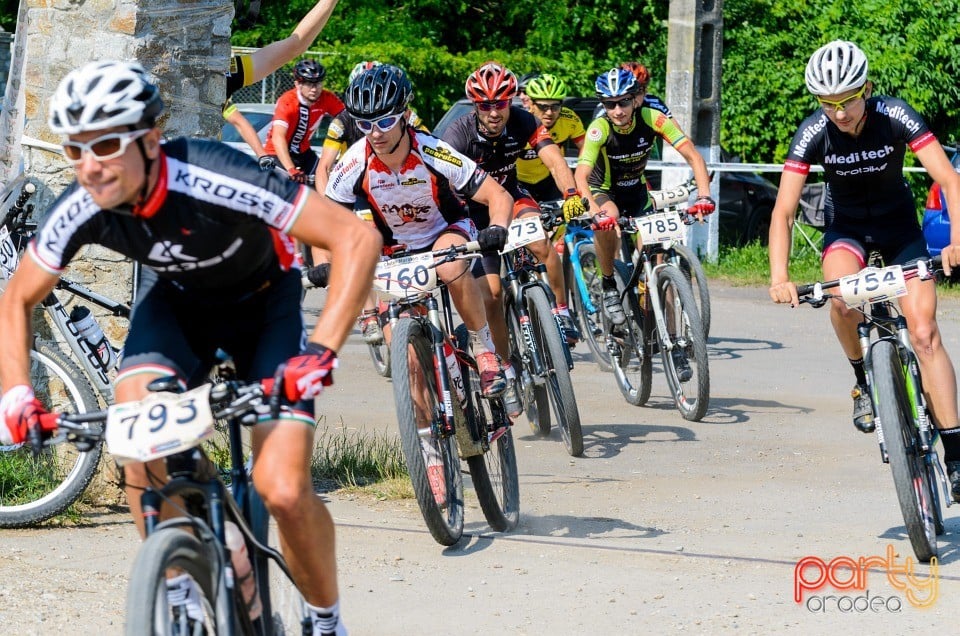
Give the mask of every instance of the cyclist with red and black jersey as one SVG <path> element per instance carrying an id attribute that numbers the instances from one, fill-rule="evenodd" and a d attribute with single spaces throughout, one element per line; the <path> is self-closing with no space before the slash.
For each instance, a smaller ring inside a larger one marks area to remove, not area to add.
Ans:
<path id="1" fill-rule="evenodd" d="M 903 176 L 903 160 L 908 147 L 943 190 L 951 210 L 960 209 L 960 175 L 953 170 L 940 144 L 920 115 L 902 99 L 873 94 L 873 84 L 868 79 L 868 61 L 862 50 L 852 42 L 836 40 L 818 49 L 809 59 L 805 74 L 806 88 L 817 98 L 820 107 L 802 122 L 790 145 L 771 222 L 769 242 L 771 277 L 770 295 L 774 302 L 798 304 L 796 285 L 790 281 L 788 269 L 791 228 L 804 183 L 813 164 L 823 164 L 826 184 L 825 231 L 822 258 L 823 278 L 830 280 L 861 271 L 871 250 L 879 251 L 887 264 L 908 264 L 928 256 L 912 192 Z M 912 344 L 917 354 L 934 421 L 940 430 L 954 499 L 960 502 L 960 437 L 954 368 L 942 343 L 936 319 L 936 282 L 913 279 L 907 281 L 908 294 L 897 300 L 909 327 Z M 831 323 L 855 374 L 853 419 L 856 427 L 866 433 L 875 429 L 857 330 L 858 314 L 836 299 L 831 304 Z M 953 223 L 950 244 L 942 253 L 945 272 L 960 264 L 960 223 Z"/>
<path id="2" fill-rule="evenodd" d="M 646 94 L 646 84 L 638 84 L 632 69 L 617 66 L 596 79 L 596 90 L 605 114 L 589 124 L 575 172 L 576 183 L 586 197 L 598 231 L 593 235 L 602 277 L 603 311 L 614 325 L 622 325 L 626 320 L 616 285 L 613 262 L 619 245 L 615 230 L 618 217 L 643 215 L 652 210 L 647 188 L 645 168 L 657 137 L 663 138 L 675 148 L 691 166 L 696 182 L 699 196 L 689 212 L 701 218 L 713 212 L 716 206 L 709 195 L 709 175 L 703 158 L 673 118 L 671 112 L 657 97 Z M 685 361 L 678 360 L 678 368 L 685 366 Z"/>
<path id="3" fill-rule="evenodd" d="M 342 101 L 332 92 L 322 87 L 326 72 L 322 64 L 307 58 L 298 62 L 294 70 L 295 87 L 286 92 L 278 99 L 265 146 L 266 156 L 259 161 L 263 168 L 266 157 L 272 159 L 297 183 L 305 183 L 317 170 L 319 158 L 310 146 L 310 140 L 325 114 L 336 116 L 345 109 Z"/>
<path id="4" fill-rule="evenodd" d="M 518 183 L 516 163 L 529 145 L 549 169 L 554 180 L 565 194 L 564 213 L 569 218 L 587 211 L 576 189 L 572 174 L 560 150 L 546 129 L 526 110 L 510 103 L 517 93 L 517 78 L 512 72 L 496 62 L 487 62 L 468 77 L 466 84 L 466 94 L 474 103 L 475 109 L 457 120 L 444 132 L 443 139 L 455 149 L 473 160 L 504 187 L 514 199 L 513 218 L 540 214 L 539 206 Z M 511 381 L 503 400 L 510 415 L 516 417 L 523 410 L 515 384 L 516 374 L 509 362 L 509 343 L 504 311 L 500 275 L 500 256 L 487 256 L 477 270 L 497 351 L 507 363 L 507 376 Z M 526 246 L 546 266 L 548 282 L 556 298 L 565 330 L 575 343 L 579 336 L 565 303 L 566 295 L 561 261 L 549 241 L 545 239 Z M 491 223 L 486 206 L 468 201 L 471 217 L 480 228 L 496 228 L 506 236 L 507 228 Z"/>
<path id="5" fill-rule="evenodd" d="M 326 191 L 326 196 L 352 210 L 358 204 L 371 210 L 374 223 L 387 246 L 401 244 L 414 252 L 438 250 L 477 239 L 484 249 L 502 250 L 506 234 L 498 231 L 509 221 L 513 200 L 503 188 L 473 161 L 457 152 L 444 142 L 409 125 L 409 102 L 413 97 L 412 87 L 406 73 L 395 65 L 381 65 L 363 71 L 350 83 L 345 94 L 346 106 L 363 138 L 351 146 L 332 170 Z M 439 265 L 437 273 L 447 286 L 454 304 L 469 333 L 479 369 L 483 394 L 488 397 L 501 394 L 507 385 L 496 351 L 476 280 L 465 274 L 468 268 L 466 260 Z M 458 195 L 489 208 L 493 224 L 479 232 Z"/>
<path id="6" fill-rule="evenodd" d="M 45 411 L 30 387 L 28 345 L 34 307 L 54 289 L 62 271 L 85 244 L 99 244 L 145 265 L 145 276 L 134 305 L 115 388 L 116 402 L 138 401 L 147 396 L 151 380 L 174 376 L 185 389 L 203 384 L 220 348 L 232 355 L 240 378 L 252 381 L 281 376 L 284 406 L 278 419 L 265 418 L 252 429 L 253 483 L 277 521 L 287 562 L 313 614 L 314 634 L 345 634 L 339 616 L 333 519 L 314 491 L 309 464 L 314 443 L 314 398 L 332 382 L 337 350 L 345 341 L 369 287 L 381 241 L 356 218 L 311 189 L 271 172 L 263 172 L 249 156 L 216 142 L 182 137 L 163 144 L 156 123 L 164 108 L 159 91 L 138 63 L 94 62 L 72 72 L 62 80 L 50 102 L 49 128 L 64 137 L 63 150 L 77 177 L 44 216 L 22 262 L 0 299 L 0 384 L 6 389 L 0 401 L 0 444 L 20 443 Z M 308 340 L 302 320 L 300 273 L 293 264 L 294 253 L 289 235 L 332 251 L 334 260 L 326 306 Z M 167 481 L 163 460 L 124 465 L 127 500 L 139 529 L 144 532 L 140 496 L 144 489 Z M 170 575 L 167 597 L 195 620 L 204 618 L 188 577 Z M 166 518 L 177 512 L 165 504 L 160 514 Z"/>

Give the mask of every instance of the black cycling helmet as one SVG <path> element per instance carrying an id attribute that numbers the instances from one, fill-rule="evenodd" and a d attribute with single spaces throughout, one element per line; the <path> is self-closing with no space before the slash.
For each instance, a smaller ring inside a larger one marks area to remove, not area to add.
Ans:
<path id="1" fill-rule="evenodd" d="M 319 82 L 324 80 L 326 73 L 325 67 L 316 61 L 311 59 L 303 59 L 296 63 L 294 70 L 294 78 L 296 81 L 315 82 Z"/>
<path id="2" fill-rule="evenodd" d="M 412 86 L 405 72 L 397 66 L 384 64 L 363 71 L 351 81 L 344 94 L 344 103 L 347 111 L 357 119 L 373 120 L 393 114 L 403 113 L 413 96 Z"/>
<path id="3" fill-rule="evenodd" d="M 539 72 L 533 72 L 522 75 L 518 80 L 517 85 L 519 93 L 525 93 L 528 84 L 533 80 L 541 77 L 542 74 Z"/>

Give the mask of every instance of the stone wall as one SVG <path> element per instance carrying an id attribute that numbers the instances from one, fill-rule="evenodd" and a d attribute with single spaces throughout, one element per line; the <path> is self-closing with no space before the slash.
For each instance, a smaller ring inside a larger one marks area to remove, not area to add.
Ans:
<path id="1" fill-rule="evenodd" d="M 46 127 L 49 99 L 61 79 L 70 71 L 92 60 L 107 59 L 137 60 L 157 78 L 168 112 L 160 123 L 168 137 L 184 135 L 217 136 L 222 124 L 220 109 L 225 96 L 224 74 L 229 64 L 233 3 L 229 0 L 21 0 L 27 4 L 23 136 L 41 142 L 22 149 L 26 174 L 38 177 L 57 193 L 73 180 L 73 171 L 58 153 L 39 147 L 48 144 L 57 145 L 62 140 Z M 116 254 L 98 247 L 89 247 L 76 258 L 68 275 L 112 298 L 129 299 L 131 265 Z M 122 337 L 125 325 L 116 319 L 100 320 L 107 335 L 116 338 Z"/>

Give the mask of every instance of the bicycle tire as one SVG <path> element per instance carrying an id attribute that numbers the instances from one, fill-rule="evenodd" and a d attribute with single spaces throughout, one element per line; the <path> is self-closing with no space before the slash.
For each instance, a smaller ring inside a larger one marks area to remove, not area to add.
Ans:
<path id="1" fill-rule="evenodd" d="M 394 393 L 401 443 L 411 480 L 423 518 L 433 538 L 442 545 L 449 546 L 456 544 L 461 539 L 464 520 L 464 506 L 462 473 L 454 435 L 443 437 L 439 435 L 439 421 L 442 411 L 436 384 L 434 355 L 430 336 L 426 331 L 427 325 L 411 318 L 401 318 L 393 329 L 391 361 Z M 421 439 L 432 445 L 442 461 L 446 499 L 442 505 L 437 503 L 429 478 Z M 432 403 L 429 407 L 431 420 L 429 437 L 421 438 L 417 408 L 412 386 L 417 386 L 417 381 L 412 374 L 411 356 L 415 361 L 419 377 L 424 378 L 418 383 L 425 387 L 428 398 Z M 453 394 L 454 408 L 459 408 Z"/>
<path id="2" fill-rule="evenodd" d="M 643 406 L 650 397 L 652 382 L 652 359 L 646 344 L 644 325 L 645 317 L 638 300 L 635 289 L 631 289 L 623 296 L 622 304 L 626 319 L 623 325 L 614 327 L 603 314 L 604 330 L 615 342 L 620 354 L 611 352 L 610 359 L 617 384 L 625 400 L 630 404 L 636 406 Z M 631 276 L 632 270 L 631 266 L 621 261 L 615 261 L 615 273 L 618 289 L 622 295 Z"/>
<path id="3" fill-rule="evenodd" d="M 262 607 L 261 620 L 254 621 L 255 635 L 260 636 L 280 636 L 303 633 L 304 619 L 308 620 L 305 602 L 295 584 L 267 553 L 248 543 L 248 552 L 251 556 Z M 279 550 L 279 535 L 262 500 L 255 490 L 251 490 L 249 498 L 250 526 L 255 538 L 261 543 Z"/>
<path id="4" fill-rule="evenodd" d="M 518 309 L 512 299 L 507 301 L 506 308 L 508 335 L 511 352 L 511 364 L 518 375 L 523 393 L 522 398 L 525 416 L 533 433 L 542 437 L 549 436 L 552 424 L 551 419 L 549 397 L 545 384 L 537 385 L 534 379 L 534 374 L 530 364 L 524 364 L 524 358 L 532 362 L 520 326 Z"/>
<path id="5" fill-rule="evenodd" d="M 891 341 L 879 340 L 872 345 L 871 355 L 873 364 L 873 395 L 876 404 L 878 418 L 882 427 L 897 497 L 911 545 L 918 560 L 928 562 L 938 554 L 933 505 L 933 498 L 937 495 L 929 481 L 907 395 L 903 365 L 897 348 Z"/>
<path id="6" fill-rule="evenodd" d="M 61 514 L 81 497 L 96 474 L 102 450 L 102 444 L 98 443 L 89 450 L 81 452 L 63 437 L 57 437 L 36 456 L 29 444 L 0 447 L 0 527 L 7 528 L 21 527 L 41 522 Z M 37 341 L 30 353 L 30 379 L 37 397 L 49 411 L 79 413 L 98 409 L 99 405 L 94 391 L 85 375 L 74 362 L 55 345 L 44 341 Z"/>
<path id="7" fill-rule="evenodd" d="M 571 456 L 578 457 L 583 454 L 583 439 L 579 411 L 564 351 L 564 346 L 546 293 L 540 286 L 526 289 L 525 298 L 534 329 L 534 336 L 543 353 L 548 370 L 548 375 L 545 384 L 549 389 L 554 418 L 558 424 L 566 450 Z"/>
<path id="8" fill-rule="evenodd" d="M 675 261 L 685 275 L 695 292 L 694 296 L 697 301 L 703 330 L 704 338 L 709 339 L 712 311 L 708 281 L 701 262 L 695 252 L 681 243 L 673 246 L 676 257 Z"/>
<path id="9" fill-rule="evenodd" d="M 659 334 L 661 341 L 661 357 L 669 389 L 676 405 L 682 416 L 689 421 L 700 421 L 706 413 L 709 403 L 710 384 L 708 354 L 693 291 L 683 273 L 677 267 L 662 267 L 657 276 L 659 298 L 664 311 L 667 334 Z M 680 381 L 671 353 L 665 345 L 668 338 L 675 340 L 677 344 L 682 344 L 684 353 L 693 372 L 693 377 L 684 383 Z M 668 310 L 668 293 L 672 288 L 672 311 Z"/>
<path id="10" fill-rule="evenodd" d="M 370 356 L 376 371 L 381 377 L 390 378 L 391 374 L 390 352 L 389 345 L 384 340 L 380 345 L 369 344 L 367 345 Z"/>
<path id="11" fill-rule="evenodd" d="M 587 311 L 580 293 L 580 288 L 576 281 L 572 263 L 570 277 L 572 283 L 568 287 L 574 309 L 579 321 L 582 339 L 586 341 L 594 359 L 602 371 L 613 371 L 613 367 L 610 361 L 605 339 L 605 332 L 603 327 L 601 278 L 598 268 L 595 248 L 592 243 L 577 246 L 577 258 L 583 274 L 583 281 L 590 296 L 591 303 L 597 310 L 592 314 Z"/>
<path id="12" fill-rule="evenodd" d="M 173 568 L 182 571 L 193 579 L 200 594 L 200 602 L 204 615 L 203 620 L 208 634 L 217 633 L 218 623 L 215 610 L 217 603 L 213 593 L 218 578 L 212 566 L 209 549 L 194 536 L 179 528 L 163 528 L 147 537 L 138 552 L 131 570 L 125 607 L 126 615 L 125 635 L 130 636 L 159 635 L 165 636 L 181 633 L 172 622 L 176 620 L 168 607 L 166 582 L 169 569 Z"/>

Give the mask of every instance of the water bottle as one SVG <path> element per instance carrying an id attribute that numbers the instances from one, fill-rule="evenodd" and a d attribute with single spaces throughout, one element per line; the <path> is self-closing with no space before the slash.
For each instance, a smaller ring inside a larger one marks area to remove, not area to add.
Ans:
<path id="1" fill-rule="evenodd" d="M 96 320 L 87 307 L 79 305 L 71 309 L 70 319 L 74 324 L 80 336 L 86 341 L 93 356 L 95 363 L 105 371 L 111 370 L 116 361 L 116 354 Z"/>
<path id="2" fill-rule="evenodd" d="M 466 395 L 460 367 L 456 355 L 455 351 L 449 340 L 445 339 L 443 344 L 445 361 L 447 366 L 450 384 L 460 401 L 461 405 L 464 403 Z"/>
<path id="3" fill-rule="evenodd" d="M 227 547 L 230 551 L 234 572 L 234 580 L 239 589 L 247 608 L 251 620 L 255 620 L 262 614 L 262 605 L 251 564 L 246 544 L 238 527 L 231 521 L 227 521 L 225 534 Z"/>

